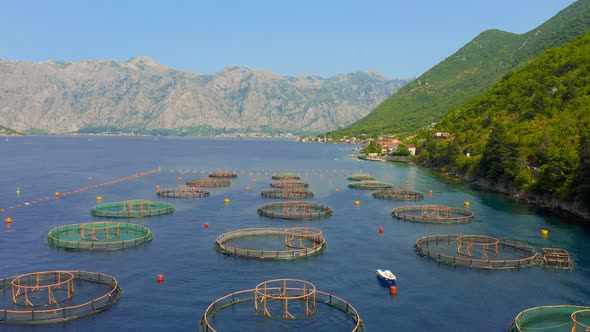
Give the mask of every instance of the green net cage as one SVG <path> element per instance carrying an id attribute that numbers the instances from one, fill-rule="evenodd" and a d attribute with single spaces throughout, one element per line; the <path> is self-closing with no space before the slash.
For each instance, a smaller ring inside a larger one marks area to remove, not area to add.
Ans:
<path id="1" fill-rule="evenodd" d="M 275 180 L 277 181 L 272 181 L 270 184 L 271 187 L 280 188 L 308 188 L 309 184 L 308 183 L 297 180 Z"/>
<path id="2" fill-rule="evenodd" d="M 513 332 L 527 332 L 531 331 L 548 332 L 556 332 L 589 331 L 590 327 L 590 306 L 568 305 L 549 305 L 530 308 L 523 311 L 518 314 L 515 319 L 510 330 Z"/>
<path id="3" fill-rule="evenodd" d="M 118 281 L 113 277 L 104 273 L 81 271 L 45 271 L 31 273 L 10 277 L 0 278 L 0 323 L 9 324 L 33 325 L 59 323 L 98 313 L 109 308 L 118 302 L 123 292 L 119 286 Z"/>
<path id="4" fill-rule="evenodd" d="M 173 205 L 165 202 L 144 200 L 126 200 L 128 201 L 117 202 L 98 205 L 91 210 L 91 214 L 97 217 L 114 218 L 132 218 L 149 217 L 162 215 L 172 213 L 175 209 Z"/>
<path id="5" fill-rule="evenodd" d="M 375 180 L 375 178 L 368 174 L 360 172 L 359 172 L 352 175 L 347 178 L 348 181 L 356 181 L 371 180 Z"/>
<path id="6" fill-rule="evenodd" d="M 202 178 L 195 180 L 191 180 L 186 182 L 186 185 L 192 187 L 219 187 L 230 186 L 232 182 L 228 179 L 222 178 L 209 177 L 207 178 Z"/>
<path id="7" fill-rule="evenodd" d="M 267 190 L 262 191 L 261 194 L 262 197 L 273 198 L 284 198 L 301 199 L 312 198 L 314 197 L 314 193 L 310 191 L 306 190 L 302 187 L 295 187 L 293 188 L 287 188 Z"/>
<path id="8" fill-rule="evenodd" d="M 257 210 L 258 214 L 264 216 L 272 218 L 277 218 L 297 220 L 306 220 L 324 218 L 331 216 L 334 212 L 330 207 L 325 205 L 303 201 L 287 201 L 283 202 L 279 202 L 263 204 Z"/>
<path id="9" fill-rule="evenodd" d="M 157 189 L 156 193 L 158 197 L 173 198 L 193 198 L 206 197 L 210 195 L 210 192 L 200 187 L 188 186 L 182 186 L 174 188 Z"/>
<path id="10" fill-rule="evenodd" d="M 422 193 L 402 188 L 388 188 L 384 189 L 378 190 L 372 193 L 372 197 L 379 199 L 393 200 L 408 201 L 413 201 L 420 200 L 424 199 L 424 194 Z"/>
<path id="11" fill-rule="evenodd" d="M 153 239 L 153 235 L 148 228 L 142 225 L 131 223 L 124 223 L 113 221 L 103 221 L 101 222 L 92 222 L 60 226 L 53 229 L 47 234 L 47 242 L 50 246 L 55 247 L 76 250 L 116 250 L 140 246 L 149 242 Z"/>
<path id="12" fill-rule="evenodd" d="M 298 180 L 301 178 L 296 174 L 287 172 L 284 172 L 280 173 L 274 174 L 271 176 L 272 180 Z"/>
<path id="13" fill-rule="evenodd" d="M 352 189 L 357 189 L 372 190 L 389 188 L 393 188 L 393 184 L 374 180 L 362 180 L 360 181 L 355 181 L 348 184 L 348 187 Z"/>
<path id="14" fill-rule="evenodd" d="M 230 171 L 226 171 L 220 170 L 218 171 L 217 171 L 209 173 L 209 177 L 212 178 L 237 178 L 238 176 L 238 174 L 234 172 Z"/>

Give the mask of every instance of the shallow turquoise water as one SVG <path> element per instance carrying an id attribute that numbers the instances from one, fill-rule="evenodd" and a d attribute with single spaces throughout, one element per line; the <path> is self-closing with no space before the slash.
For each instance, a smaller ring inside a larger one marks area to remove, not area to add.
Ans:
<path id="1" fill-rule="evenodd" d="M 555 304 L 590 304 L 590 298 L 590 233 L 588 229 L 558 217 L 540 215 L 527 206 L 513 202 L 500 195 L 474 191 L 461 185 L 443 180 L 422 169 L 412 166 L 362 161 L 345 157 L 351 153 L 351 145 L 307 144 L 280 140 L 217 139 L 83 136 L 77 137 L 11 137 L 0 141 L 0 208 L 21 205 L 0 215 L 14 219 L 12 225 L 0 224 L 0 277 L 47 270 L 82 270 L 103 272 L 117 277 L 124 291 L 121 301 L 105 312 L 68 323 L 33 327 L 0 325 L 0 331 L 162 331 L 198 330 L 198 322 L 207 306 L 216 299 L 235 291 L 254 288 L 261 281 L 277 278 L 298 278 L 312 282 L 319 290 L 337 295 L 355 306 L 369 331 L 505 331 L 518 312 L 532 306 Z M 155 185 L 165 188 L 176 186 L 179 175 L 184 181 L 198 178 L 218 169 L 232 170 L 239 174 L 230 187 L 210 188 L 211 196 L 197 199 L 165 199 L 177 208 L 173 214 L 139 220 L 154 233 L 154 241 L 141 247 L 112 252 L 77 252 L 48 247 L 44 241 L 48 231 L 56 226 L 98 220 L 89 214 L 97 196 L 103 196 L 103 203 L 132 199 L 156 200 Z M 538 267 L 509 271 L 485 271 L 439 265 L 414 254 L 412 247 L 417 237 L 447 233 L 482 234 L 519 240 L 536 248 L 559 247 L 567 249 L 575 259 L 575 271 L 553 271 Z M 312 226 L 322 229 L 329 247 L 322 255 L 291 261 L 266 261 L 246 260 L 218 254 L 212 246 L 217 236 L 231 230 L 250 227 Z M 478 218 L 476 222 L 464 225 L 427 225 L 399 221 L 389 216 L 393 207 L 407 205 L 403 202 L 373 199 L 370 191 L 348 189 L 346 178 L 360 170 L 372 175 L 378 180 L 392 183 L 425 193 L 432 189 L 433 195 L 418 203 L 439 204 L 461 207 L 467 200 Z M 279 172 L 295 172 L 309 185 L 315 196 L 311 201 L 329 205 L 335 212 L 333 217 L 310 221 L 293 221 L 260 217 L 256 212 L 258 205 L 275 200 L 260 197 L 260 191 L 270 189 L 271 175 Z M 269 331 L 297 330 L 344 331 L 353 325 L 340 313 L 324 308 L 307 321 L 271 322 L 254 316 L 254 310 L 240 307 L 220 312 L 216 319 L 224 331 L 260 330 Z M 161 172 L 53 199 L 54 191 L 66 192 L 161 167 Z M 392 297 L 374 276 L 377 268 L 392 270 L 398 276 L 398 294 Z M 165 283 L 157 284 L 156 274 L 165 274 Z M 53 198 L 35 204 L 24 205 L 41 197 Z M 549 229 L 547 240 L 540 236 L 539 229 Z"/>

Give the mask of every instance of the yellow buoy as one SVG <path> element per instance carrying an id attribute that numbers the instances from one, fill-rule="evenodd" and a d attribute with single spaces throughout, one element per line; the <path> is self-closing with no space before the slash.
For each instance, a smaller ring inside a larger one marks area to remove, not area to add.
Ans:
<path id="1" fill-rule="evenodd" d="M 468 207 L 470 206 L 470 202 L 469 201 L 465 201 L 464 204 L 467 208 Z"/>
<path id="2" fill-rule="evenodd" d="M 101 198 L 103 197 L 100 196 L 96 197 L 97 202 L 98 201 L 101 201 L 103 199 Z"/>
<path id="3" fill-rule="evenodd" d="M 12 223 L 12 219 L 9 217 L 5 219 L 5 222 L 8 223 Z"/>
<path id="4" fill-rule="evenodd" d="M 360 205 L 360 201 L 356 200 L 358 201 L 354 201 L 355 206 L 356 205 Z"/>
<path id="5" fill-rule="evenodd" d="M 228 198 L 225 198 L 224 201 L 224 203 L 228 204 L 230 201 Z"/>
<path id="6" fill-rule="evenodd" d="M 542 235 L 548 235 L 549 233 L 549 231 L 545 229 L 541 229 L 541 231 L 540 231 Z"/>

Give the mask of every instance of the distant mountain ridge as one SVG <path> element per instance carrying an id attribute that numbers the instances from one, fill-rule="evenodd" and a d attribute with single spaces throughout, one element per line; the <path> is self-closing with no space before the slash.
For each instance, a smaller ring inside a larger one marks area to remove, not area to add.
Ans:
<path id="1" fill-rule="evenodd" d="M 55 134 L 74 133 L 131 132 L 143 134 L 208 135 L 223 133 L 277 133 L 314 134 L 348 125 L 366 114 L 408 81 L 401 79 L 389 80 L 375 72 L 359 72 L 338 75 L 326 79 L 315 76 L 281 76 L 271 72 L 230 65 L 222 71 L 212 75 L 205 75 L 168 68 L 147 57 L 136 57 L 127 61 L 101 60 L 71 62 L 51 61 L 36 63 L 0 60 L 0 124 L 22 132 Z"/>
<path id="2" fill-rule="evenodd" d="M 375 136 L 382 132 L 393 133 L 414 132 L 440 120 L 449 111 L 458 107 L 472 98 L 481 94 L 500 80 L 503 75 L 511 70 L 518 69 L 547 49 L 564 44 L 590 31 L 590 0 L 578 0 L 535 29 L 520 35 L 498 30 L 488 30 L 483 32 L 456 52 L 401 89 L 391 97 L 386 100 L 367 116 L 346 128 L 328 133 L 332 136 L 357 135 L 364 133 Z"/>

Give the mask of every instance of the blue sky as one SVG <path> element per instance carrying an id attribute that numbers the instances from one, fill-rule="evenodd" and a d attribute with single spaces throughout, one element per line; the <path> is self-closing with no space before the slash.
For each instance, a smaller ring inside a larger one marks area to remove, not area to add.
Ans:
<path id="1" fill-rule="evenodd" d="M 376 70 L 391 79 L 419 75 L 447 57 L 484 30 L 494 28 L 516 33 L 523 33 L 539 25 L 573 2 L 573 0 L 398 0 L 328 1 L 314 0 L 230 1 L 222 0 L 200 1 L 151 1 L 97 0 L 53 1 L 3 0 L 0 7 L 0 58 L 23 61 L 113 59 L 125 61 L 134 56 L 148 56 L 169 67 L 205 74 L 216 73 L 231 64 L 272 71 L 284 75 L 312 74 L 327 77 L 340 73 L 364 70 Z"/>

